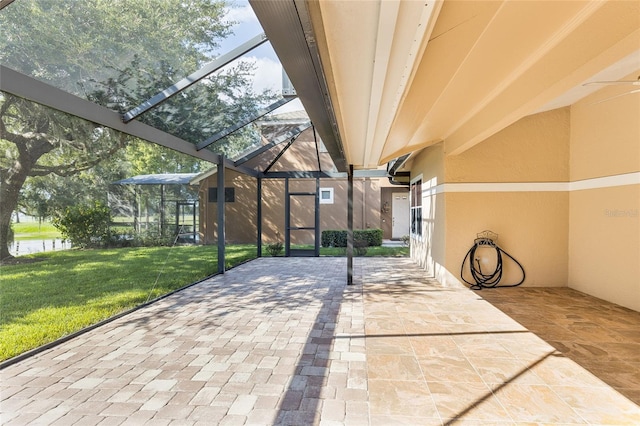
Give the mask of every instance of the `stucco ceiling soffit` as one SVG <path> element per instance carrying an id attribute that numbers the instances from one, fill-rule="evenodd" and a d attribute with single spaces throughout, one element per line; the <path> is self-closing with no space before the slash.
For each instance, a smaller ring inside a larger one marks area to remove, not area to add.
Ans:
<path id="1" fill-rule="evenodd" d="M 364 144 L 368 111 L 366 106 L 370 104 L 376 41 L 378 37 L 377 31 L 381 5 L 378 1 L 358 2 L 326 1 L 328 2 L 311 2 L 310 12 L 324 70 L 329 82 L 329 89 L 340 132 L 343 137 L 348 164 L 357 165 L 363 164 Z"/>
<path id="2" fill-rule="evenodd" d="M 390 1 L 346 2 L 342 1 L 311 2 L 309 8 L 314 26 L 316 40 L 318 44 L 340 130 L 344 140 L 348 161 L 356 168 L 377 167 L 385 139 L 408 83 L 413 76 L 414 65 L 421 57 L 431 25 L 432 17 L 439 9 L 441 2 L 409 2 L 396 0 Z"/>
<path id="3" fill-rule="evenodd" d="M 364 137 L 361 139 L 363 143 L 361 149 L 363 150 L 361 161 L 355 163 L 367 167 L 371 162 L 371 156 L 375 144 L 380 141 L 380 138 L 376 138 L 376 124 L 383 120 L 380 116 L 382 104 L 382 100 L 388 68 L 389 68 L 392 51 L 394 31 L 385 31 L 390 28 L 394 30 L 398 16 L 400 3 L 396 1 L 392 2 L 381 2 L 379 12 L 377 34 L 373 63 L 373 67 L 369 92 L 370 99 L 368 103 L 369 107 L 364 125 Z"/>
<path id="4" fill-rule="evenodd" d="M 487 67 L 479 79 L 478 72 L 467 65 L 458 78 L 459 83 L 452 86 L 457 90 L 447 96 L 448 102 L 465 97 L 472 100 L 460 111 L 460 105 L 454 106 L 461 112 L 452 121 L 434 114 L 433 120 L 444 124 L 438 131 L 444 137 L 448 136 L 488 105 L 539 62 L 552 50 L 575 31 L 577 27 L 594 13 L 602 6 L 603 2 L 592 2 L 585 4 L 578 2 L 561 2 L 557 5 L 549 3 L 548 7 L 542 7 L 534 2 L 524 2 L 520 4 L 506 1 L 470 53 L 468 60 L 470 64 L 490 63 L 492 67 Z M 437 111 L 451 111 L 452 105 L 445 105 Z M 534 23 L 524 26 L 523 16 Z M 475 84 L 474 79 L 477 79 L 480 84 Z"/>
<path id="5" fill-rule="evenodd" d="M 420 62 L 415 64 L 414 75 L 399 106 L 396 116 L 382 150 L 381 161 L 387 158 L 393 158 L 400 150 L 405 151 L 407 146 L 417 139 L 417 132 L 420 127 L 421 133 L 419 139 L 426 141 L 440 138 L 430 127 L 433 123 L 429 119 L 429 114 L 451 82 L 470 51 L 486 27 L 500 7 L 501 2 L 453 2 L 444 2 L 440 10 Z"/>
<path id="6" fill-rule="evenodd" d="M 536 2 L 503 2 L 476 40 L 428 115 L 428 122 L 432 124 L 431 131 L 441 137 L 445 138 L 479 112 L 522 75 L 552 48 L 562 40 L 582 21 L 599 7 L 597 3 L 562 2 L 558 5 L 547 1 L 547 7 L 543 7 Z M 417 130 L 416 135 L 423 133 L 424 124 Z M 409 144 L 415 141 L 410 139 Z"/>
<path id="7" fill-rule="evenodd" d="M 446 142 L 445 151 L 449 154 L 456 155 L 466 150 L 521 118 L 537 111 L 543 106 L 562 96 L 573 88 L 580 86 L 591 77 L 632 55 L 640 48 L 640 2 L 602 2 L 593 7 L 592 13 L 579 15 L 565 25 L 573 27 L 553 44 L 502 90 L 498 92 L 481 108 L 463 122 L 456 123 L 445 135 Z M 580 95 L 585 96 L 590 94 L 586 87 Z M 578 17 L 584 18 L 577 22 Z"/>
<path id="8" fill-rule="evenodd" d="M 625 57 L 638 48 L 638 40 L 625 40 L 637 30 L 640 13 L 638 2 L 459 2 L 444 3 L 420 64 L 400 108 L 384 148 L 382 159 L 392 158 L 412 146 L 421 147 L 428 141 L 445 139 L 448 154 L 469 147 L 523 117 L 532 113 L 612 63 Z"/>
<path id="9" fill-rule="evenodd" d="M 581 84 L 572 88 L 559 97 L 547 103 L 533 113 L 538 113 L 568 106 L 589 95 L 598 91 L 607 85 L 593 84 L 593 82 L 629 80 L 636 80 L 640 74 L 640 35 L 637 43 L 638 49 L 625 57 L 591 76 Z M 628 90 L 627 83 L 620 86 Z M 614 52 L 610 50 L 606 53 L 611 56 Z"/>
<path id="10" fill-rule="evenodd" d="M 436 140 L 424 141 L 425 142 L 405 146 L 391 153 L 381 157 L 380 162 L 382 164 L 389 162 L 396 158 L 409 154 L 416 153 L 430 146 L 443 142 L 443 139 L 434 139 Z"/>
<path id="11" fill-rule="evenodd" d="M 388 32 L 394 35 L 388 44 L 383 45 L 378 41 L 376 60 L 372 85 L 372 94 L 379 87 L 379 95 L 371 98 L 377 102 L 371 102 L 370 106 L 365 155 L 365 167 L 372 167 L 383 164 L 381 160 L 383 148 L 399 107 L 406 94 L 407 89 L 415 75 L 415 70 L 421 59 L 435 25 L 436 20 L 442 5 L 442 1 L 426 2 L 400 2 L 393 30 Z M 378 67 L 379 57 L 387 54 L 387 60 L 383 62 L 384 67 Z M 379 35 L 387 29 L 380 26 Z M 383 6 L 381 15 L 388 15 Z"/>

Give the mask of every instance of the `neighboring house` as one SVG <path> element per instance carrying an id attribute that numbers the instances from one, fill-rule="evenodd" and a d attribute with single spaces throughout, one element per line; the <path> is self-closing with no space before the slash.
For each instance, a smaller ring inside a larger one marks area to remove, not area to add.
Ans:
<path id="1" fill-rule="evenodd" d="M 321 170 L 331 174 L 336 172 L 332 161 L 313 127 L 309 126 L 300 133 L 241 163 L 245 167 L 260 171 L 269 170 L 261 181 L 262 189 L 262 243 L 267 244 L 279 241 L 284 242 L 286 230 L 285 224 L 286 210 L 286 178 L 280 177 L 268 177 L 270 173 L 274 176 L 281 172 L 314 172 Z M 385 177 L 363 177 L 354 179 L 354 229 L 381 228 L 385 239 L 399 238 L 409 234 L 409 207 L 408 186 L 393 184 Z M 347 229 L 347 178 L 319 177 L 319 195 L 309 195 L 316 194 L 316 178 L 289 178 L 290 208 L 290 228 L 315 228 L 315 197 L 318 197 L 320 231 L 331 229 Z M 225 239 L 227 243 L 256 243 L 258 230 L 257 217 L 258 206 L 256 178 L 234 170 L 225 170 Z M 207 245 L 217 242 L 217 173 L 215 168 L 192 179 L 190 183 L 199 185 L 199 205 L 200 241 Z M 263 137 L 262 146 L 266 145 L 284 131 L 309 121 L 307 115 L 302 111 L 276 115 L 256 123 L 269 140 Z M 291 244 L 313 244 L 315 240 L 315 229 L 291 229 Z M 248 153 L 257 151 L 254 146 Z"/>

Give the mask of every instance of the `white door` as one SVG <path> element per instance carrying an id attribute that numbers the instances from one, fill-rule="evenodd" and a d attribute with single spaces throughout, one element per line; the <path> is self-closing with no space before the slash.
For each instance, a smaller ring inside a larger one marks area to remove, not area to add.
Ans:
<path id="1" fill-rule="evenodd" d="M 405 235 L 409 235 L 410 229 L 410 213 L 409 194 L 407 191 L 402 193 L 392 193 L 392 238 L 400 238 Z"/>

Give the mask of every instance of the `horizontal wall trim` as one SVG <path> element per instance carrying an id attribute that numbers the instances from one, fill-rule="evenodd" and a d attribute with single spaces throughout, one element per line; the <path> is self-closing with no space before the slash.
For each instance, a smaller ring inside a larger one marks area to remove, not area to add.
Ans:
<path id="1" fill-rule="evenodd" d="M 515 182 L 493 183 L 447 183 L 430 186 L 426 181 L 423 185 L 423 196 L 428 196 L 443 193 L 497 192 L 566 192 L 586 190 L 618 187 L 630 185 L 640 185 L 640 172 L 634 172 L 625 174 L 574 181 L 575 182 Z"/>
<path id="2" fill-rule="evenodd" d="M 570 190 L 572 191 L 605 188 L 640 184 L 640 172 L 633 173 L 630 173 L 618 175 L 575 181 L 570 183 Z"/>

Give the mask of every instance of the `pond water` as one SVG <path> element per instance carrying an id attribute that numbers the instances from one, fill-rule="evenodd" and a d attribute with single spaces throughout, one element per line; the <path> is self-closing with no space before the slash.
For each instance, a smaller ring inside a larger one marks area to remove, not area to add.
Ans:
<path id="1" fill-rule="evenodd" d="M 70 249 L 72 244 L 60 239 L 48 239 L 46 240 L 23 240 L 15 241 L 9 245 L 9 252 L 14 256 L 18 256 L 42 252 L 51 251 Z"/>

